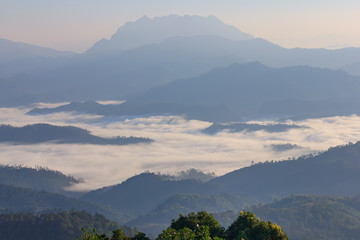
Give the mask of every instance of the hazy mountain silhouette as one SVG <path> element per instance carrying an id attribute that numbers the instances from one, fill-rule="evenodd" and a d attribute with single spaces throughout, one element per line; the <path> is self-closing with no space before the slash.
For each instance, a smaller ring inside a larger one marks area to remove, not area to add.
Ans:
<path id="1" fill-rule="evenodd" d="M 353 75 L 358 76 L 360 76 L 360 61 L 358 62 L 357 62 L 350 64 L 347 65 L 342 67 L 342 69 Z"/>
<path id="2" fill-rule="evenodd" d="M 144 18 L 124 26 L 114 35 L 113 40 L 107 40 L 93 48 L 93 54 L 87 53 L 60 60 L 56 58 L 45 61 L 28 61 L 22 64 L 11 64 L 0 66 L 0 105 L 19 105 L 42 101 L 70 101 L 128 99 L 141 94 L 153 87 L 169 83 L 178 79 L 185 79 L 200 75 L 218 67 L 224 67 L 234 63 L 243 63 L 257 61 L 272 67 L 277 67 L 301 65 L 336 69 L 356 63 L 360 61 L 360 48 L 349 48 L 336 50 L 316 49 L 286 49 L 271 43 L 263 39 L 249 38 L 245 40 L 233 40 L 241 37 L 242 33 L 234 28 L 222 23 L 214 17 L 171 16 L 151 19 Z M 151 26 L 161 33 L 152 34 L 153 38 L 141 37 L 151 33 L 142 25 Z M 165 31 L 171 24 L 178 24 L 182 25 L 177 35 L 172 31 Z M 119 50 L 103 51 L 101 46 L 107 46 L 111 49 L 128 44 L 127 50 Z M 99 48 L 100 53 L 96 53 L 95 48 Z M 208 24 L 216 27 L 209 29 Z M 140 41 L 134 41 L 133 37 Z"/>
<path id="3" fill-rule="evenodd" d="M 236 113 L 243 117 L 276 117 L 285 116 L 289 117 L 298 116 L 326 116 L 359 113 L 358 104 L 359 104 L 360 78 L 351 76 L 342 71 L 336 71 L 307 67 L 289 67 L 276 69 L 267 67 L 259 63 L 235 64 L 228 67 L 214 70 L 204 75 L 186 80 L 179 80 L 163 86 L 154 88 L 140 97 L 130 100 L 125 104 L 142 103 L 150 104 L 161 103 L 207 105 L 214 105 L 223 104 Z"/>
<path id="4" fill-rule="evenodd" d="M 41 47 L 25 43 L 17 42 L 10 41 L 5 39 L 0 39 L 0 78 L 11 78 L 15 76 L 20 75 L 19 77 L 24 76 L 24 74 L 29 73 L 33 74 L 41 72 L 42 73 L 58 67 L 65 62 L 69 61 L 70 57 L 75 55 L 75 53 L 68 51 L 60 51 L 49 48 Z"/>
<path id="5" fill-rule="evenodd" d="M 128 22 L 117 30 L 110 40 L 104 39 L 100 40 L 91 48 L 86 52 L 93 54 L 102 54 L 116 51 L 127 50 L 150 44 L 159 43 L 167 39 L 174 37 L 184 37 L 204 35 L 215 35 L 234 40 L 240 40 L 251 39 L 252 35 L 244 33 L 232 26 L 225 24 L 214 16 L 205 17 L 184 15 L 186 16 L 170 15 L 171 16 L 157 17 L 151 19 L 145 16 L 133 22 Z"/>
<path id="6" fill-rule="evenodd" d="M 25 43 L 19 42 L 15 42 L 8 40 L 4 39 L 0 39 L 0 64 L 13 61 L 17 61 L 29 59 L 34 60 L 32 59 L 43 57 L 51 57 L 49 58 L 58 57 L 68 57 L 74 54 L 73 52 L 69 51 L 60 51 L 49 48 L 41 47 Z"/>
<path id="7" fill-rule="evenodd" d="M 352 76 L 340 70 L 336 71 L 302 66 L 281 68 L 270 68 L 256 62 L 245 64 L 234 64 L 228 67 L 216 69 L 206 74 L 186 80 L 178 80 L 162 86 L 153 88 L 145 93 L 122 104 L 107 106 L 89 102 L 80 104 L 74 103 L 52 109 L 34 109 L 28 114 L 43 114 L 64 111 L 76 111 L 104 115 L 134 115 L 153 114 L 157 115 L 166 114 L 185 115 L 189 118 L 216 122 L 237 121 L 244 119 L 263 117 L 280 118 L 299 118 L 322 117 L 338 115 L 347 115 L 360 113 L 358 106 L 360 99 L 358 95 L 360 88 L 360 78 Z"/>
<path id="8" fill-rule="evenodd" d="M 99 104 L 91 101 L 87 101 L 83 103 L 75 102 L 54 108 L 35 108 L 26 113 L 30 115 L 45 114 L 49 114 L 59 112 L 68 112 L 73 111 L 83 113 L 94 114 L 106 116 L 125 116 L 148 115 L 180 115 L 189 119 L 195 119 L 218 122 L 224 121 L 241 120 L 240 116 L 223 104 L 215 105 L 206 105 L 184 104 L 161 103 L 149 104 L 128 104 L 126 103 L 114 105 Z"/>
<path id="9" fill-rule="evenodd" d="M 87 130 L 76 127 L 70 126 L 56 126 L 48 124 L 35 124 L 31 125 L 27 125 L 22 127 L 15 127 L 8 125 L 0 125 L 0 142 L 4 143 L 13 144 L 30 144 L 45 143 L 47 142 L 63 144 L 66 143 L 89 144 L 106 145 L 123 145 L 141 143 L 150 143 L 154 140 L 148 138 L 134 137 L 122 137 L 104 138 L 93 135 Z"/>

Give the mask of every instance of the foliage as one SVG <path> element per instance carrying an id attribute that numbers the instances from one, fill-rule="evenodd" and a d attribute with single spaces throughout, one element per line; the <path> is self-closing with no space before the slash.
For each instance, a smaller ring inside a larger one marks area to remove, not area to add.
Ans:
<path id="1" fill-rule="evenodd" d="M 46 213 L 39 215 L 34 215 L 29 213 L 9 214 L 0 214 L 0 239 L 14 240 L 23 239 L 25 235 L 27 239 L 46 240 L 50 239 L 53 240 L 61 240 L 76 239 L 83 234 L 84 239 L 103 239 L 101 238 L 95 238 L 101 236 L 96 236 L 92 229 L 96 229 L 100 232 L 105 233 L 110 233 L 116 229 L 121 228 L 118 224 L 110 221 L 101 215 L 97 214 L 93 215 L 83 211 L 68 211 L 70 212 L 50 213 Z"/>
<path id="2" fill-rule="evenodd" d="M 193 212 L 185 216 L 181 214 L 177 220 L 173 220 L 170 227 L 171 228 L 175 230 L 180 230 L 184 228 L 187 228 L 193 231 L 199 231 L 200 227 L 204 226 L 208 227 L 209 235 L 211 237 L 223 237 L 224 233 L 224 228 L 220 226 L 220 225 L 213 216 L 213 215 L 208 213 L 205 211 L 200 211 L 202 212 L 195 213 Z"/>
<path id="3" fill-rule="evenodd" d="M 158 236 L 157 240 L 171 240 L 204 239 L 208 240 L 213 239 L 242 240 L 240 239 L 251 240 L 287 240 L 288 238 L 278 225 L 268 222 L 260 221 L 252 212 L 241 212 L 237 220 L 225 231 L 215 219 L 212 214 L 211 214 L 204 211 L 196 213 L 191 213 L 185 216 L 180 215 L 177 220 L 173 220 L 171 226 L 165 230 Z"/>
<path id="4" fill-rule="evenodd" d="M 158 236 L 157 240 L 194 240 L 198 239 L 205 240 L 211 240 L 212 238 L 210 237 L 209 228 L 208 226 L 199 226 L 195 229 L 190 229 L 186 227 L 182 228 L 183 229 L 176 230 L 172 228 L 171 227 L 164 231 Z M 214 239 L 220 239 L 216 237 L 215 237 Z"/>
<path id="5" fill-rule="evenodd" d="M 251 240 L 287 240 L 288 238 L 278 225 L 274 224 L 269 221 L 265 222 L 258 219 L 260 218 L 256 218 L 254 214 L 250 212 L 241 212 L 239 217 L 235 221 L 234 223 L 230 225 L 226 232 L 226 239 L 229 240 L 237 239 L 242 240 L 240 239 Z"/>
<path id="6" fill-rule="evenodd" d="M 262 218 L 278 223 L 287 234 L 291 240 L 310 240 L 314 239 L 321 240 L 334 240 L 341 239 L 354 240 L 359 239 L 360 233 L 360 197 L 333 197 L 304 195 L 293 196 L 265 205 L 252 208 L 252 211 Z"/>
<path id="7" fill-rule="evenodd" d="M 129 223 L 131 225 L 137 226 L 148 233 L 158 233 L 166 227 L 171 219 L 175 219 L 181 214 L 188 214 L 192 212 L 205 211 L 213 213 L 222 212 L 231 210 L 237 212 L 241 209 L 248 209 L 253 204 L 258 202 L 254 199 L 238 195 L 224 193 L 222 194 L 211 195 L 193 194 L 177 194 L 172 196 L 145 215 L 137 218 Z M 232 218 L 231 222 L 235 219 L 236 218 Z"/>

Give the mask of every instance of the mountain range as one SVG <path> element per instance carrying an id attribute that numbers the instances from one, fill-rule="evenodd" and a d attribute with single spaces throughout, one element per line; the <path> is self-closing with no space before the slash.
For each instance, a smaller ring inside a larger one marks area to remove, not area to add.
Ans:
<path id="1" fill-rule="evenodd" d="M 269 42 L 263 39 L 255 38 L 223 23 L 214 17 L 184 16 L 169 16 L 151 19 L 145 17 L 137 21 L 126 24 L 117 31 L 110 40 L 101 40 L 85 53 L 59 59 L 48 59 L 39 65 L 32 60 L 23 65 L 13 64 L 9 61 L 0 65 L 0 79 L 0 105 L 19 105 L 42 101 L 73 101 L 119 99 L 128 99 L 139 95 L 155 86 L 166 84 L 178 79 L 192 78 L 206 73 L 215 68 L 228 66 L 234 63 L 244 63 L 256 61 L 271 67 L 280 67 L 298 65 L 305 65 L 324 68 L 338 69 L 342 67 L 352 73 L 356 72 L 352 66 L 360 61 L 360 48 L 348 48 L 336 50 L 318 49 L 287 49 Z M 158 31 L 158 34 L 151 34 Z"/>
<path id="2" fill-rule="evenodd" d="M 154 233 L 162 229 L 173 218 L 180 213 L 185 214 L 191 211 L 207 210 L 215 213 L 224 224 L 231 222 L 238 211 L 250 209 L 262 218 L 283 224 L 290 233 L 297 239 L 302 239 L 301 234 L 304 230 L 312 237 L 328 236 L 322 231 L 328 226 L 339 226 L 338 236 L 353 236 L 358 232 L 359 226 L 358 222 L 360 218 L 358 201 L 360 178 L 359 158 L 360 154 L 360 142 L 334 147 L 322 153 L 304 156 L 291 160 L 276 162 L 265 162 L 249 166 L 212 179 L 206 182 L 197 181 L 193 179 L 179 180 L 170 180 L 168 176 L 150 173 L 144 173 L 130 178 L 119 184 L 98 189 L 84 194 L 78 199 L 69 198 L 58 194 L 39 192 L 35 190 L 16 187 L 17 183 L 13 181 L 14 186 L 1 185 L 3 197 L 0 206 L 3 212 L 11 211 L 22 211 L 25 207 L 38 211 L 60 207 L 68 209 L 72 206 L 77 209 L 87 209 L 91 205 L 92 210 L 97 209 L 111 219 L 126 222 L 130 225 L 139 227 L 150 233 Z M 350 222 L 354 232 L 348 232 L 346 222 Z M 46 175 L 42 174 L 40 177 L 45 179 Z M 294 224 L 286 224 L 287 220 Z M 297 217 L 301 213 L 303 217 Z M 296 229 L 291 228 L 296 225 Z"/>
<path id="3" fill-rule="evenodd" d="M 271 68 L 256 62 L 243 64 L 233 64 L 228 67 L 215 69 L 203 75 L 185 80 L 177 80 L 165 85 L 153 88 L 119 105 L 103 105 L 89 102 L 79 103 L 74 103 L 52 109 L 34 109 L 28 114 L 45 114 L 63 111 L 76 111 L 104 115 L 142 115 L 146 114 L 161 115 L 165 114 L 184 115 L 191 119 L 196 119 L 214 122 L 245 121 L 249 119 L 266 118 L 276 119 L 291 118 L 300 119 L 344 115 L 359 114 L 360 93 L 360 77 L 352 76 L 341 70 L 332 70 L 303 66 L 276 68 Z"/>

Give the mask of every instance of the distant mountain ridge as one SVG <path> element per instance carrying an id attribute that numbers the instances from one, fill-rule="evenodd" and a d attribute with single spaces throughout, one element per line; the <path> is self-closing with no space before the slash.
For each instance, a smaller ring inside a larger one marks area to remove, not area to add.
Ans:
<path id="1" fill-rule="evenodd" d="M 52 102 L 71 101 L 129 99 L 142 94 L 152 88 L 161 85 L 167 84 L 180 79 L 188 79 L 205 74 L 215 68 L 225 67 L 235 63 L 241 64 L 256 61 L 271 67 L 278 67 L 304 65 L 315 67 L 338 69 L 342 68 L 357 75 L 357 65 L 360 61 L 360 48 L 347 48 L 335 50 L 319 49 L 303 49 L 299 48 L 287 49 L 260 38 L 254 38 L 248 35 L 243 38 L 243 33 L 235 28 L 225 24 L 214 17 L 184 16 L 173 16 L 154 18 L 155 19 L 143 18 L 121 27 L 111 40 L 101 41 L 86 53 L 63 59 L 32 60 L 14 64 L 0 64 L 0 106 L 13 106 L 39 102 Z M 291 109 L 300 108 L 305 104 L 322 108 L 321 103 L 295 102 Z M 274 105 L 287 105 L 286 101 L 270 103 Z M 183 27 L 173 29 L 172 24 L 179 24 Z M 264 106 L 265 110 L 274 106 Z M 350 103 L 344 102 L 342 108 Z"/>
<path id="2" fill-rule="evenodd" d="M 5 39 L 0 39 L 0 64 L 7 62 L 15 61 L 19 61 L 29 59 L 39 58 L 43 57 L 47 58 L 64 57 L 69 57 L 76 54 L 70 51 L 60 51 L 49 48 L 37 46 L 30 44 L 20 42 L 16 42 Z"/>
<path id="3" fill-rule="evenodd" d="M 123 145 L 141 143 L 150 143 L 154 140 L 148 138 L 136 137 L 121 137 L 119 136 L 111 138 L 104 138 L 93 135 L 87 130 L 76 127 L 70 126 L 56 126 L 48 124 L 35 124 L 31 125 L 27 125 L 22 127 L 15 127 L 8 125 L 0 125 L 0 143 L 17 144 L 26 144 L 49 143 L 56 143 L 63 144 L 67 143 L 106 145 Z"/>
<path id="4" fill-rule="evenodd" d="M 167 39 L 175 37 L 187 37 L 203 35 L 215 35 L 234 40 L 242 40 L 254 38 L 253 36 L 242 32 L 232 26 L 225 24 L 214 16 L 210 16 L 206 17 L 185 15 L 186 16 L 170 15 L 171 16 L 157 17 L 151 19 L 145 16 L 133 22 L 128 22 L 117 30 L 110 40 L 103 39 L 99 41 L 85 53 L 98 54 L 102 54 L 106 53 L 132 49 L 145 45 L 159 43 Z"/>
<path id="5" fill-rule="evenodd" d="M 161 115 L 165 114 L 184 115 L 188 118 L 214 122 L 244 121 L 259 118 L 283 119 L 292 118 L 298 119 L 324 117 L 343 115 L 360 114 L 358 106 L 360 102 L 360 77 L 354 77 L 341 70 L 331 70 L 302 66 L 278 68 L 271 68 L 256 62 L 243 64 L 233 64 L 224 68 L 218 68 L 200 76 L 184 80 L 179 80 L 152 89 L 119 105 L 102 105 L 94 102 L 74 103 L 51 109 L 33 109 L 28 114 L 46 114 L 63 111 L 76 111 L 107 116 L 112 115 L 142 115 L 146 114 Z"/>

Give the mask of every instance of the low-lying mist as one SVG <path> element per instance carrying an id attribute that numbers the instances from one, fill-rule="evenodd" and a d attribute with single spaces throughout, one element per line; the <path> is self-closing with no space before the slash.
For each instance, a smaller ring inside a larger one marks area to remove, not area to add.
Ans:
<path id="1" fill-rule="evenodd" d="M 84 179 L 84 183 L 73 187 L 77 190 L 87 190 L 119 183 L 132 176 L 147 170 L 168 174 L 193 168 L 215 173 L 219 175 L 259 162 L 275 160 L 284 160 L 306 154 L 325 150 L 330 147 L 360 140 L 360 116 L 355 115 L 343 117 L 336 117 L 298 121 L 289 121 L 285 123 L 305 126 L 308 128 L 294 129 L 283 132 L 272 132 L 261 131 L 232 133 L 224 131 L 213 135 L 207 135 L 201 131 L 212 123 L 193 120 L 187 120 L 180 116 L 107 117 L 70 113 L 60 113 L 48 115 L 30 116 L 25 114 L 29 108 L 0 108 L 0 124 L 8 124 L 19 126 L 36 123 L 47 123 L 57 125 L 70 125 L 88 129 L 94 134 L 102 137 L 125 136 L 147 137 L 154 139 L 155 143 L 118 146 L 103 146 L 82 144 L 54 144 L 18 145 L 0 144 L 0 163 L 9 165 L 40 166 L 47 167 Z M 276 151 L 275 145 L 284 146 L 298 146 Z M 251 122 L 262 124 L 266 122 Z"/>

